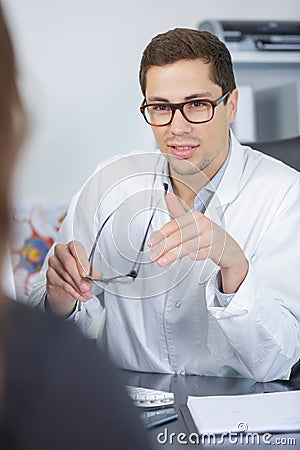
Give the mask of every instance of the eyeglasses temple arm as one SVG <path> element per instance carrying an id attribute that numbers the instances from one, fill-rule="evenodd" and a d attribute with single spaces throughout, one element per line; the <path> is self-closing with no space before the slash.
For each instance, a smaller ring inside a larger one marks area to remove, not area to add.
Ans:
<path id="1" fill-rule="evenodd" d="M 134 278 L 135 277 L 137 276 L 140 268 L 140 261 L 142 253 L 144 249 L 148 233 L 155 213 L 155 209 L 152 213 L 151 217 L 146 230 L 143 240 L 141 244 L 137 258 L 134 264 L 130 273 L 130 276 L 134 276 L 132 275 L 135 274 Z M 137 266 L 137 270 L 136 268 Z"/>
<path id="2" fill-rule="evenodd" d="M 141 263 L 140 262 L 141 256 L 144 249 L 147 237 L 155 212 L 155 209 L 154 209 L 147 227 L 143 240 L 141 244 L 137 258 L 135 262 L 129 275 L 134 277 L 135 278 L 137 277 L 140 267 Z M 168 192 L 168 185 L 167 183 L 163 183 L 165 192 L 165 196 Z M 160 200 L 159 200 L 156 205 L 157 208 L 157 204 L 158 206 Z"/>
<path id="3" fill-rule="evenodd" d="M 94 256 L 95 252 L 98 242 L 100 236 L 104 227 L 108 221 L 119 207 L 121 206 L 119 204 L 107 217 L 102 224 L 98 231 L 91 250 L 88 259 L 89 264 L 90 262 L 89 277 L 92 277 L 92 272 Z"/>

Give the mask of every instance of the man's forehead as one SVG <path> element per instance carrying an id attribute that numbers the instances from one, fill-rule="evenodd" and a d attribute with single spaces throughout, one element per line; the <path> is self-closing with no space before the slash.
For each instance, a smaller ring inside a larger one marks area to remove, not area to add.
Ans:
<path id="1" fill-rule="evenodd" d="M 147 70 L 147 74 L 150 72 L 157 72 L 161 73 L 172 70 L 184 70 L 193 72 L 196 71 L 200 71 L 209 72 L 210 70 L 211 63 L 206 62 L 200 59 L 182 59 L 168 64 L 160 65 L 154 65 L 150 66 Z"/>
<path id="2" fill-rule="evenodd" d="M 146 76 L 146 91 L 147 101 L 151 100 L 164 101 L 173 101 L 173 96 L 180 97 L 183 101 L 192 98 L 209 98 L 214 97 L 216 93 L 219 93 L 219 87 L 210 79 L 210 69 L 209 64 L 205 64 L 200 60 L 180 60 L 178 62 L 162 66 L 151 66 L 148 70 Z"/>

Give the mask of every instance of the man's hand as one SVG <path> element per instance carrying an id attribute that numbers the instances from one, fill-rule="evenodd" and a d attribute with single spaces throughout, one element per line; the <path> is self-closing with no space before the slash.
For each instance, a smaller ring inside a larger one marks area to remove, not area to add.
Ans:
<path id="1" fill-rule="evenodd" d="M 82 279 L 88 275 L 90 267 L 84 246 L 80 242 L 72 241 L 67 244 L 56 244 L 54 251 L 54 255 L 49 258 L 48 265 L 49 266 L 46 274 L 47 282 L 47 292 L 46 307 L 56 314 L 63 316 L 67 316 L 71 314 L 75 307 L 76 301 L 85 302 L 92 298 L 92 283 Z M 93 273 L 96 278 L 99 274 Z"/>
<path id="2" fill-rule="evenodd" d="M 197 211 L 188 213 L 185 212 L 174 194 L 169 194 L 165 197 L 168 208 L 174 219 L 166 224 L 159 230 L 153 233 L 148 241 L 148 245 L 154 249 L 150 252 L 150 260 L 155 261 L 161 266 L 165 266 L 185 256 L 189 256 L 191 259 L 200 260 L 211 259 L 221 268 L 222 284 L 223 293 L 235 293 L 246 276 L 248 271 L 248 262 L 243 252 L 235 240 L 221 228 L 200 212 Z"/>

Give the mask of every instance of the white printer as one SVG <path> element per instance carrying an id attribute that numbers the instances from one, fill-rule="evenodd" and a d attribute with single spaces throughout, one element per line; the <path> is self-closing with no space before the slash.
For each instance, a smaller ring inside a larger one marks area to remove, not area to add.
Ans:
<path id="1" fill-rule="evenodd" d="M 253 144 L 258 148 L 282 159 L 289 164 L 300 170 L 300 21 L 276 20 L 224 20 L 213 19 L 203 21 L 198 25 L 199 29 L 211 32 L 219 37 L 227 46 L 231 54 L 237 83 L 239 90 L 239 110 L 233 128 L 241 142 Z M 274 152 L 278 146 L 278 154 Z"/>
<path id="2" fill-rule="evenodd" d="M 277 21 L 247 20 L 207 20 L 199 24 L 199 29 L 209 31 L 219 37 L 222 41 L 226 43 L 229 49 L 235 51 L 278 51 L 283 52 L 300 51 L 300 21 Z"/>

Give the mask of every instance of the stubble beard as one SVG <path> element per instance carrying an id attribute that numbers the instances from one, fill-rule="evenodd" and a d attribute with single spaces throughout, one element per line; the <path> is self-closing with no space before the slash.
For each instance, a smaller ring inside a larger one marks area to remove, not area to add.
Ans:
<path id="1" fill-rule="evenodd" d="M 170 167 L 171 171 L 172 173 L 172 171 L 178 175 L 186 176 L 187 175 L 195 175 L 200 173 L 204 170 L 209 166 L 213 159 L 213 157 L 209 157 L 207 156 L 205 157 L 200 161 L 196 164 L 189 161 L 183 159 L 181 160 L 171 155 L 167 155 L 167 157 Z"/>

